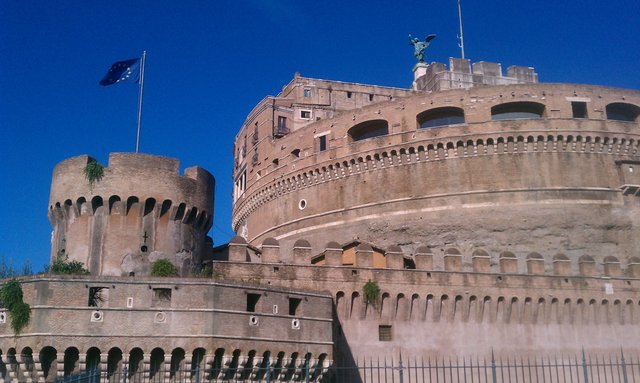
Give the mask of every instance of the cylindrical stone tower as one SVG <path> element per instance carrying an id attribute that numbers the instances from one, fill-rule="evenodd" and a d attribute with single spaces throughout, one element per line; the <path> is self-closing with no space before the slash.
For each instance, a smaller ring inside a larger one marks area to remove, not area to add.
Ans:
<path id="1" fill-rule="evenodd" d="M 94 159 L 85 154 L 62 161 L 54 168 L 49 203 L 49 218 L 53 227 L 51 253 L 52 262 L 58 254 L 66 254 L 69 260 L 81 261 L 94 275 L 148 275 L 151 262 L 163 258 L 172 261 L 184 275 L 199 268 L 203 256 L 210 246 L 206 235 L 213 222 L 214 177 L 207 171 L 199 167 L 186 168 L 183 176 L 179 175 L 179 161 L 172 158 L 144 154 L 122 153 L 111 153 L 102 178 L 91 184 L 85 175 L 85 166 Z"/>

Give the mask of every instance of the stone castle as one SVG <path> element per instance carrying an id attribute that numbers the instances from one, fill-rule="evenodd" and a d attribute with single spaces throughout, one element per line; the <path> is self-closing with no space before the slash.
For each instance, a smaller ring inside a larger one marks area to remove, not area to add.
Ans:
<path id="1" fill-rule="evenodd" d="M 203 380 L 253 380 L 314 381 L 331 378 L 331 371 L 366 357 L 456 355 L 575 353 L 581 350 L 640 352 L 640 255 L 638 251 L 640 174 L 640 91 L 584 85 L 539 83 L 537 73 L 529 67 L 509 67 L 504 75 L 500 64 L 453 59 L 448 64 L 417 64 L 411 90 L 308 78 L 297 75 L 277 96 L 264 98 L 249 114 L 234 142 L 233 230 L 238 234 L 229 244 L 213 248 L 206 234 L 212 225 L 214 177 L 196 166 L 180 174 L 177 160 L 141 154 L 112 153 L 102 179 L 89 185 L 82 171 L 91 158 L 85 155 L 62 161 L 54 170 L 49 207 L 52 235 L 52 259 L 61 254 L 88 266 L 91 276 L 40 275 L 22 278 L 24 301 L 31 306 L 31 321 L 19 335 L 11 331 L 8 312 L 0 311 L 0 372 L 6 381 L 49 381 L 99 367 L 113 381 L 123 372 L 143 372 L 148 379 L 177 381 L 175 370 L 204 371 Z M 178 267 L 181 277 L 161 278 L 148 274 L 151 262 L 166 258 Z M 374 298 L 362 289 L 369 280 L 381 290 Z"/>

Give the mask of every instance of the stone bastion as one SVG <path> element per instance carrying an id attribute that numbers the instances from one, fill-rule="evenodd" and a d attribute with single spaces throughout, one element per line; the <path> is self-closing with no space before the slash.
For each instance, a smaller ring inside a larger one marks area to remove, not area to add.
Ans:
<path id="1" fill-rule="evenodd" d="M 117 275 L 148 274 L 150 262 L 162 258 L 170 259 L 184 275 L 200 267 L 200 260 L 207 249 L 207 233 L 213 222 L 214 177 L 201 167 L 186 168 L 183 175 L 179 174 L 180 165 L 177 159 L 145 154 L 123 153 L 111 153 L 102 178 L 92 183 L 88 181 L 84 171 L 88 163 L 95 160 L 85 154 L 62 161 L 54 168 L 49 203 L 49 219 L 53 226 L 51 259 L 64 254 L 71 260 L 81 261 L 95 275 Z"/>
<path id="2" fill-rule="evenodd" d="M 405 97 L 391 96 L 368 105 L 332 111 L 328 118 L 320 117 L 323 105 L 308 105 L 310 122 L 277 137 L 259 117 L 245 123 L 236 140 L 236 148 L 244 137 L 245 141 L 235 167 L 236 187 L 232 227 L 255 247 L 271 236 L 288 248 L 301 238 L 313 238 L 316 245 L 334 241 L 342 243 L 357 239 L 384 246 L 399 245 L 405 253 L 414 253 L 421 245 L 442 253 L 453 247 L 465 253 L 480 247 L 495 254 L 508 251 L 523 259 L 532 251 L 547 256 L 563 254 L 576 264 L 582 256 L 616 255 L 622 262 L 637 254 L 640 223 L 637 193 L 639 184 L 640 92 L 586 85 L 537 83 L 452 89 L 436 92 L 413 92 Z M 276 107 L 263 113 L 273 126 L 283 122 Z M 314 245 L 313 253 L 321 252 L 323 247 Z M 259 138 L 246 144 L 252 133 Z"/>

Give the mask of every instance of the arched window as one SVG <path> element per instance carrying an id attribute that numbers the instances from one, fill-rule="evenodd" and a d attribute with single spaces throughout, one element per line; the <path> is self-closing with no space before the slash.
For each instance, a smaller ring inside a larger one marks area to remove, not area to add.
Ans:
<path id="1" fill-rule="evenodd" d="M 388 122 L 385 120 L 369 120 L 356 125 L 349 129 L 348 134 L 351 137 L 352 141 L 357 141 L 380 136 L 388 134 Z"/>
<path id="2" fill-rule="evenodd" d="M 543 117 L 545 106 L 543 104 L 532 102 L 512 102 L 510 103 L 506 103 L 493 106 L 491 110 L 492 120 L 502 120 L 525 119 L 537 119 Z"/>
<path id="3" fill-rule="evenodd" d="M 442 107 L 425 111 L 417 115 L 417 120 L 420 129 L 442 126 L 461 124 L 465 124 L 464 110 L 456 107 Z"/>
<path id="4" fill-rule="evenodd" d="M 632 104 L 622 103 L 611 103 L 606 106 L 606 111 L 607 119 L 611 120 L 633 122 L 637 121 L 640 114 L 640 107 Z"/>

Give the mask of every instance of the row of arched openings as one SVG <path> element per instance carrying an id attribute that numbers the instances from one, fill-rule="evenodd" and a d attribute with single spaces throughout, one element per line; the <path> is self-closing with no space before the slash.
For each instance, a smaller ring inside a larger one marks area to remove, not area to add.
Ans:
<path id="1" fill-rule="evenodd" d="M 106 202 L 101 196 L 95 196 L 88 202 L 85 197 L 80 197 L 74 202 L 69 199 L 65 200 L 62 206 L 58 201 L 55 205 L 55 209 L 68 215 L 72 212 L 76 215 L 80 215 L 87 204 L 90 208 L 92 213 L 95 214 L 98 208 L 105 206 L 108 208 L 108 213 L 111 214 L 116 207 L 116 204 L 122 205 L 123 214 L 128 215 L 131 211 L 134 205 L 141 203 L 140 199 L 136 196 L 130 196 L 123 202 L 120 196 L 116 195 L 112 195 Z M 170 218 L 172 220 L 181 221 L 185 224 L 192 224 L 197 227 L 205 225 L 209 225 L 212 218 L 205 210 L 199 211 L 197 207 L 191 207 L 189 210 L 184 202 L 178 205 Z M 155 198 L 148 198 L 142 202 L 143 204 L 142 215 L 147 216 L 159 208 L 159 217 L 163 217 L 171 212 L 171 208 L 173 204 L 172 200 L 166 199 L 159 204 Z"/>
<path id="2" fill-rule="evenodd" d="M 39 370 L 46 381 L 53 381 L 59 377 L 68 377 L 89 372 L 97 372 L 109 382 L 121 382 L 125 376 L 128 382 L 157 381 L 177 382 L 190 381 L 197 377 L 198 381 L 227 380 L 264 380 L 270 372 L 270 380 L 305 381 L 308 373 L 309 381 L 316 381 L 322 373 L 327 354 L 321 354 L 313 361 L 311 353 L 302 354 L 295 352 L 288 355 L 283 351 L 273 354 L 269 350 L 259 355 L 255 349 L 243 356 L 241 350 L 235 348 L 229 356 L 224 348 L 216 349 L 212 358 L 208 358 L 205 348 L 196 348 L 189 354 L 182 348 L 176 348 L 171 352 L 170 359 L 165 356 L 165 351 L 161 348 L 155 348 L 151 351 L 148 362 L 144 360 L 145 356 L 141 348 L 133 348 L 125 359 L 122 349 L 115 347 L 110 349 L 105 356 L 98 347 L 90 347 L 82 359 L 78 348 L 70 347 L 65 350 L 62 358 L 58 358 L 58 352 L 54 347 L 48 346 L 41 349 L 36 362 L 32 348 L 26 347 L 18 354 L 14 348 L 8 350 L 2 361 L 0 372 L 2 378 L 6 378 L 8 371 L 14 372 L 18 380 L 34 378 Z"/>
<path id="3" fill-rule="evenodd" d="M 538 119 L 545 116 L 545 105 L 537 102 L 519 101 L 521 102 L 512 102 L 496 105 L 491 108 L 491 117 L 492 121 L 523 119 Z M 424 129 L 465 123 L 465 114 L 463 108 L 447 106 L 432 109 L 419 113 L 416 118 L 418 129 Z M 388 121 L 381 119 L 375 119 L 362 122 L 349 129 L 347 133 L 353 142 L 389 134 Z M 640 107 L 629 103 L 611 103 L 606 106 L 606 116 L 608 120 L 631 122 L 636 122 L 640 113 Z"/>
<path id="4" fill-rule="evenodd" d="M 397 321 L 448 322 L 454 321 L 469 322 L 540 324 L 612 324 L 627 325 L 640 323 L 640 301 L 616 299 L 612 301 L 605 299 L 563 298 L 527 297 L 523 298 L 501 296 L 497 297 L 485 296 L 484 297 L 456 295 L 452 297 L 446 294 L 439 295 L 413 293 L 410 297 L 401 292 L 395 296 L 383 291 L 376 305 L 366 302 L 358 291 L 354 291 L 348 299 L 344 291 L 338 291 L 335 297 L 335 307 L 338 318 L 342 320 L 380 319 Z"/>

